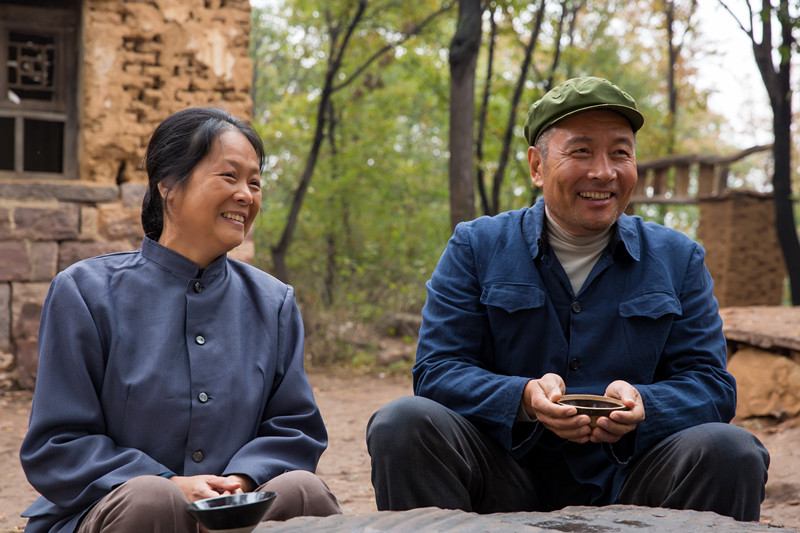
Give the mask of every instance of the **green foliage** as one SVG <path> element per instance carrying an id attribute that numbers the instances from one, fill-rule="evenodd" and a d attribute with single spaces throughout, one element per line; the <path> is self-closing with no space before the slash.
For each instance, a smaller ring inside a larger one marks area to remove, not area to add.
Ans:
<path id="1" fill-rule="evenodd" d="M 405 32 L 444 6 L 446 1 L 372 0 L 345 51 L 327 119 L 326 137 L 302 208 L 287 262 L 305 316 L 313 317 L 321 350 L 335 351 L 339 360 L 360 361 L 365 348 L 347 344 L 323 325 L 335 317 L 369 323 L 390 312 L 419 312 L 425 297 L 424 286 L 449 238 L 448 167 L 448 50 L 458 11 L 453 7 L 420 34 L 397 46 Z M 270 271 L 270 250 L 279 239 L 311 145 L 322 88 L 333 44 L 340 42 L 357 6 L 357 1 L 272 0 L 269 9 L 253 9 L 251 52 L 254 64 L 253 94 L 256 124 L 265 141 L 269 160 L 264 176 L 262 211 L 256 234 L 257 265 Z M 502 187 L 501 210 L 528 206 L 537 193 L 531 186 L 525 153 L 528 148 L 521 131 L 528 107 L 546 90 L 547 84 L 582 75 L 605 76 L 635 96 L 647 120 L 638 137 L 637 156 L 640 161 L 667 156 L 666 39 L 658 0 L 586 0 L 578 11 L 574 26 L 559 24 L 563 4 L 548 1 L 545 21 L 514 122 L 514 137 Z M 497 167 L 525 45 L 529 39 L 539 2 L 496 0 L 486 4 L 494 13 L 498 30 L 491 78 L 487 80 L 488 18 L 484 16 L 484 38 L 476 76 L 476 107 L 487 82 L 490 90 L 482 166 L 490 179 Z M 679 111 L 676 124 L 677 152 L 727 152 L 717 141 L 721 120 L 706 109 L 707 95 L 694 87 L 693 40 L 685 42 L 678 68 Z M 640 213 L 693 234 L 697 215 L 694 207 L 640 209 Z M 396 45 L 362 71 L 369 58 L 386 45 Z M 688 13 L 678 11 L 687 32 L 692 30 Z M 554 54 L 558 47 L 561 57 L 553 72 Z M 565 0 L 568 8 L 577 2 Z"/>

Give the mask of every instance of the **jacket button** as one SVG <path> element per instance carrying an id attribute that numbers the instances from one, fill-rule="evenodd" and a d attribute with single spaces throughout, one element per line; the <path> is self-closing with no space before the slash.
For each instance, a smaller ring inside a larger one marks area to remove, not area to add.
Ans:
<path id="1" fill-rule="evenodd" d="M 571 304 L 571 310 L 575 313 L 579 313 L 582 311 L 582 307 L 580 303 L 576 301 Z"/>
<path id="2" fill-rule="evenodd" d="M 193 289 L 195 293 L 199 293 L 201 292 L 203 288 L 199 281 L 194 283 Z"/>
<path id="3" fill-rule="evenodd" d="M 569 364 L 569 368 L 574 371 L 578 370 L 580 367 L 580 362 L 577 358 L 573 358 L 570 362 Z"/>
<path id="4" fill-rule="evenodd" d="M 202 403 L 203 403 L 207 402 L 209 398 L 207 394 L 205 392 L 201 392 L 198 396 L 199 401 Z"/>
<path id="5" fill-rule="evenodd" d="M 206 341 L 205 342 L 205 338 L 201 335 L 197 335 L 195 339 L 196 344 L 200 345 L 204 345 Z"/>
<path id="6" fill-rule="evenodd" d="M 197 451 L 193 452 L 192 457 L 193 461 L 198 462 L 198 463 L 202 461 L 204 457 L 202 451 Z"/>

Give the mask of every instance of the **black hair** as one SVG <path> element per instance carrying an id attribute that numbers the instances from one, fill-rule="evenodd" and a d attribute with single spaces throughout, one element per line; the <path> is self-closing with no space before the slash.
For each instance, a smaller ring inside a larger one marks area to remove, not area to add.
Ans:
<path id="1" fill-rule="evenodd" d="M 145 157 L 145 167 L 148 177 L 148 189 L 143 200 L 141 219 L 145 235 L 154 240 L 158 240 L 163 229 L 166 202 L 162 201 L 175 189 L 185 187 L 195 166 L 210 152 L 213 141 L 226 131 L 238 131 L 244 135 L 253 147 L 257 156 L 260 169 L 264 169 L 265 153 L 261 138 L 251 125 L 218 108 L 206 107 L 193 107 L 175 113 L 166 118 L 155 130 L 149 142 Z M 163 200 L 159 185 L 165 190 Z"/>

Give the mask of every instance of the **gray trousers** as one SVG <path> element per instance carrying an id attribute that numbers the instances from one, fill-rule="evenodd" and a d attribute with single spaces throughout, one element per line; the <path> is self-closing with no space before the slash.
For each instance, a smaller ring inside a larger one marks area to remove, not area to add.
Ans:
<path id="1" fill-rule="evenodd" d="M 405 397 L 390 402 L 373 415 L 367 426 L 367 443 L 372 465 L 372 478 L 378 510 L 404 510 L 430 506 L 481 513 L 529 511 L 547 511 L 571 505 L 587 505 L 592 487 L 575 483 L 566 465 L 552 464 L 546 473 L 537 472 L 519 463 L 505 450 L 461 416 L 434 401 L 420 397 Z M 758 521 L 765 494 L 769 454 L 758 439 L 744 429 L 729 424 L 710 423 L 684 430 L 659 443 L 629 466 L 627 479 L 616 501 L 621 504 L 715 512 L 742 521 Z"/>
<path id="2" fill-rule="evenodd" d="M 179 487 L 166 478 L 157 476 L 141 476 L 124 483 L 98 502 L 86 515 L 77 529 L 77 533 L 198 533 L 198 523 L 184 510 L 187 500 Z M 273 491 L 277 493 L 275 500 L 268 510 L 264 520 L 285 520 L 298 516 L 324 516 L 342 513 L 337 500 L 323 481 L 315 475 L 306 471 L 290 471 L 274 478 L 258 488 L 257 491 Z"/>

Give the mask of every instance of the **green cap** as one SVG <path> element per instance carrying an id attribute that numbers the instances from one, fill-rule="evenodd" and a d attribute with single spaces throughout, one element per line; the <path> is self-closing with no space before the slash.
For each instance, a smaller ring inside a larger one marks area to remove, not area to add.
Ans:
<path id="1" fill-rule="evenodd" d="M 531 105 L 525 122 L 524 131 L 525 136 L 532 147 L 545 129 L 568 116 L 584 111 L 594 109 L 605 109 L 618 112 L 628 119 L 634 132 L 638 131 L 644 123 L 644 117 L 637 109 L 635 100 L 616 85 L 604 79 L 595 77 L 584 77 L 571 79 L 561 83 L 546 93 L 542 98 Z"/>

